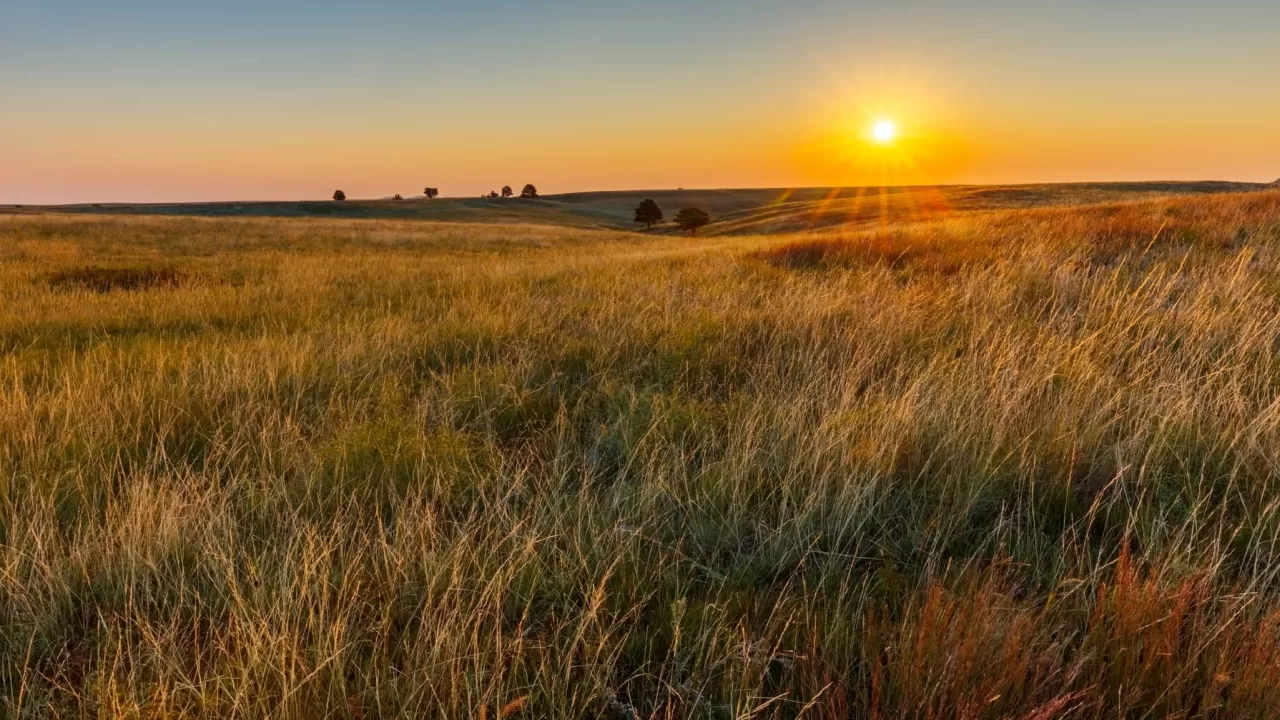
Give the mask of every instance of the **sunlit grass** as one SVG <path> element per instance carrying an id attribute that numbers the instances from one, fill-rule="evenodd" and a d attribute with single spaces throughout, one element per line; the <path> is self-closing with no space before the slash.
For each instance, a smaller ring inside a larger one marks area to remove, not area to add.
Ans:
<path id="1" fill-rule="evenodd" d="M 1280 354 L 1280 194 L 1274 192 L 1061 209 L 998 211 L 788 236 L 679 238 L 532 226 L 439 225 L 374 221 L 0 217 L 0 696 L 10 716 L 257 717 L 841 717 L 1269 717 L 1280 700 L 1280 487 Z M 117 282 L 171 272 L 183 282 Z"/>

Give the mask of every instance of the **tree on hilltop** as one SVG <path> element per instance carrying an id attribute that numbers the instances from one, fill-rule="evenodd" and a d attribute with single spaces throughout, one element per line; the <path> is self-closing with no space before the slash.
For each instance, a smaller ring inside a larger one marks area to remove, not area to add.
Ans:
<path id="1" fill-rule="evenodd" d="M 645 199 L 636 208 L 634 222 L 646 225 L 646 229 L 651 229 L 654 225 L 662 222 L 664 218 L 663 212 L 654 200 L 650 199 Z"/>
<path id="2" fill-rule="evenodd" d="M 538 198 L 538 193 L 537 188 L 532 184 L 526 184 L 522 190 L 521 194 L 521 198 Z"/>
<path id="3" fill-rule="evenodd" d="M 333 195 L 333 200 L 338 202 L 345 201 L 346 197 L 345 193 L 341 190 L 336 190 Z"/>
<path id="4" fill-rule="evenodd" d="M 511 186 L 507 185 L 502 188 L 501 194 L 502 198 L 509 198 L 513 196 L 514 192 Z"/>
<path id="5" fill-rule="evenodd" d="M 700 209 L 694 208 L 686 208 L 680 210 L 673 220 L 682 230 L 689 230 L 695 237 L 698 229 L 710 223 L 710 217 L 708 213 Z"/>
<path id="6" fill-rule="evenodd" d="M 395 194 L 392 199 L 397 201 L 402 200 L 403 200 L 403 197 L 399 194 Z"/>
<path id="7" fill-rule="evenodd" d="M 439 193 L 437 188 L 428 187 L 424 189 L 424 195 L 429 199 L 433 199 L 437 197 Z"/>

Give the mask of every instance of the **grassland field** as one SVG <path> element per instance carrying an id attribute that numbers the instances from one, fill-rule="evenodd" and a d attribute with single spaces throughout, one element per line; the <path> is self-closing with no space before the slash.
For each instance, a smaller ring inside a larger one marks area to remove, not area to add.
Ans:
<path id="1" fill-rule="evenodd" d="M 635 195 L 529 201 L 490 223 L 469 202 L 329 203 L 333 218 L 290 208 L 12 208 L 0 214 L 0 715 L 16 718 L 1019 718 L 1274 718 L 1280 699 L 1280 190 L 1259 187 L 1154 185 L 923 189 L 894 192 L 704 193 L 717 223 L 698 236 L 626 231 Z M 697 198 L 656 196 L 666 210 Z"/>
<path id="2" fill-rule="evenodd" d="M 587 192 L 544 196 L 536 199 L 439 198 L 435 199 L 267 202 L 170 203 L 166 204 L 99 203 L 48 207 L 0 206 L 0 214 L 56 212 L 66 214 L 186 216 L 207 217 L 307 217 L 342 219 L 390 219 L 453 222 L 535 224 L 613 230 L 634 230 L 634 209 L 642 199 L 653 198 L 664 209 L 668 222 L 681 207 L 696 207 L 709 211 L 714 223 L 701 232 L 710 235 L 790 233 L 827 228 L 936 218 L 957 212 L 1094 204 L 1182 195 L 1263 190 L 1270 186 L 1250 183 L 1216 182 L 1148 182 L 1144 183 L 1089 183 L 1037 185 L 705 190 L 678 190 Z M 659 233 L 679 232 L 670 224 L 653 229 Z"/>

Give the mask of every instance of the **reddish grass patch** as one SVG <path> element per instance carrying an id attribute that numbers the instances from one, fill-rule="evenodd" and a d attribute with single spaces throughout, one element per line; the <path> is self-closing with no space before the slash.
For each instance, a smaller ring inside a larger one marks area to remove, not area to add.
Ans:
<path id="1" fill-rule="evenodd" d="M 1280 193 L 1261 193 L 1256 195 L 1159 204 L 1139 203 L 1106 207 L 1081 213 L 1071 229 L 1087 240 L 1089 253 L 1097 260 L 1113 261 L 1124 255 L 1164 247 L 1216 251 L 1233 249 L 1253 237 L 1271 237 L 1280 229 Z"/>
<path id="2" fill-rule="evenodd" d="M 1253 196 L 1120 204 L 1113 205 L 1001 212 L 935 224 L 924 224 L 868 233 L 804 238 L 756 252 L 752 257 L 772 265 L 795 270 L 879 266 L 916 273 L 950 275 L 969 267 L 993 265 L 1002 255 L 1015 256 L 1023 247 L 1036 246 L 1065 257 L 1078 253 L 1091 263 L 1111 264 L 1127 257 L 1143 256 L 1151 251 L 1231 251 L 1252 240 L 1280 239 L 1280 193 L 1261 193 Z"/>
<path id="3" fill-rule="evenodd" d="M 905 231 L 854 237 L 839 237 L 798 241 L 754 253 L 753 257 L 772 265 L 793 269 L 825 269 L 883 265 L 894 269 L 920 271 L 941 274 L 954 274 L 969 266 L 990 264 L 997 256 L 994 244 L 978 240 L 950 237 L 935 230 L 927 234 L 917 234 Z"/>
<path id="4" fill-rule="evenodd" d="M 1277 707 L 1280 693 L 1280 614 L 1256 603 L 1248 589 L 1220 585 L 1205 572 L 1166 582 L 1141 568 L 1123 551 L 1112 571 L 1090 592 L 1051 596 L 1047 601 L 1001 588 L 999 569 L 970 578 L 978 583 L 949 589 L 936 583 L 904 602 L 870 611 L 866 624 L 865 664 L 870 676 L 870 717 L 1059 718 L 1072 709 L 1081 717 L 1128 717 L 1145 710 L 1151 717 L 1198 716 L 1200 712 L 1227 717 L 1271 716 L 1264 709 Z"/>

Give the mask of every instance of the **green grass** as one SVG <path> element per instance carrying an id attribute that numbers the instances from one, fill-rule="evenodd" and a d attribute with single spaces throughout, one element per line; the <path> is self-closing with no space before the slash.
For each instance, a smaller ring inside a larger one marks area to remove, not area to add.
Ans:
<path id="1" fill-rule="evenodd" d="M 335 717 L 758 718 L 916 717 L 961 718 L 1270 717 L 1280 700 L 1280 416 L 1280 191 L 913 215 L 792 235 L 669 236 L 528 224 L 452 224 L 386 220 L 129 217 L 18 214 L 0 217 L 0 705 L 9 717 Z"/>

